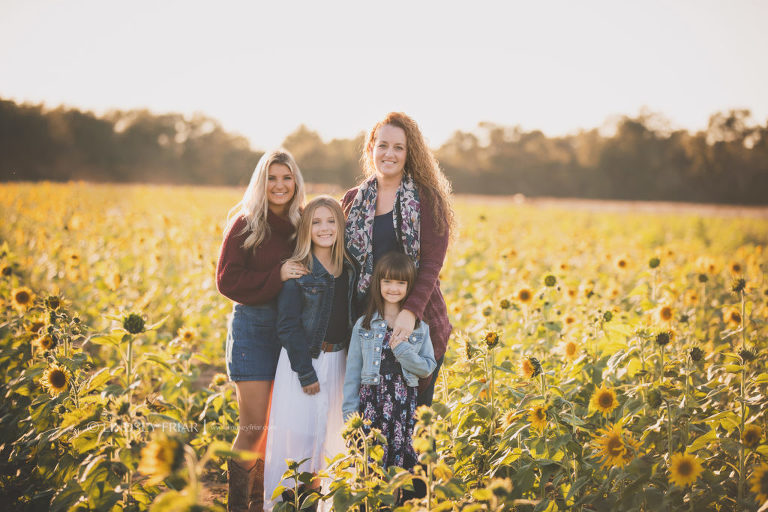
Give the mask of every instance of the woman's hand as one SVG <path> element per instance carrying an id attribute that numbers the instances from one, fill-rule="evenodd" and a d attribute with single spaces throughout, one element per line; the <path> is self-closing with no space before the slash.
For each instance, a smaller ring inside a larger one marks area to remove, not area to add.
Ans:
<path id="1" fill-rule="evenodd" d="M 318 393 L 319 393 L 320 389 L 319 382 L 315 382 L 315 383 L 305 386 L 302 387 L 302 389 L 306 394 L 310 395 L 314 395 Z"/>
<path id="2" fill-rule="evenodd" d="M 299 263 L 292 261 L 286 261 L 282 266 L 280 272 L 280 276 L 282 281 L 294 278 L 298 278 L 308 273 L 308 269 Z"/>
<path id="3" fill-rule="evenodd" d="M 415 328 L 416 318 L 415 314 L 408 310 L 404 309 L 397 315 L 393 328 L 393 333 L 390 342 L 390 346 L 393 348 L 409 337 Z"/>

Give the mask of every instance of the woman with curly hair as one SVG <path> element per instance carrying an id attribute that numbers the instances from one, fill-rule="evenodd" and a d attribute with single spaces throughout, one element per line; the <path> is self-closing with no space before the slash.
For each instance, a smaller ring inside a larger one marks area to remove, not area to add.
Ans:
<path id="1" fill-rule="evenodd" d="M 392 112 L 376 123 L 367 136 L 362 156 L 365 178 L 358 186 L 347 191 L 341 202 L 346 216 L 346 242 L 348 252 L 359 265 L 360 273 L 355 296 L 359 314 L 366 302 L 375 263 L 385 254 L 392 251 L 403 252 L 412 259 L 418 270 L 414 286 L 395 321 L 392 336 L 396 343 L 409 337 L 414 329 L 417 318 L 429 326 L 437 367 L 430 377 L 420 380 L 417 405 L 431 405 L 438 372 L 443 360 L 452 327 L 448 319 L 446 306 L 439 284 L 439 277 L 455 222 L 453 209 L 450 201 L 451 186 L 426 143 L 417 123 L 404 113 Z"/>

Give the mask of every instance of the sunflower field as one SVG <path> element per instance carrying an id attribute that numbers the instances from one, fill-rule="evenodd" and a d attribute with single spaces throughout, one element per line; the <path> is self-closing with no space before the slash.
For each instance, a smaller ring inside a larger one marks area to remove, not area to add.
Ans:
<path id="1" fill-rule="evenodd" d="M 460 229 L 451 244 L 440 281 L 455 329 L 438 382 L 433 408 L 419 408 L 414 443 L 422 464 L 413 473 L 378 466 L 381 439 L 353 417 L 345 431 L 351 450 L 329 462 L 329 491 L 296 497 L 281 510 L 309 509 L 317 499 L 330 501 L 336 510 L 589 511 L 757 511 L 768 499 L 768 373 L 765 356 L 768 339 L 768 221 L 763 214 L 636 213 L 456 198 Z M 224 342 L 231 303 L 216 292 L 214 272 L 227 210 L 237 202 L 242 191 L 212 188 L 44 183 L 0 185 L 0 468 L 0 499 L 5 510 L 102 511 L 225 510 L 226 494 L 210 492 L 223 486 L 225 461 L 238 426 L 234 389 L 224 374 Z M 412 489 L 415 477 L 426 482 L 426 497 L 398 500 L 401 491 Z M 287 460 L 286 471 L 296 486 L 310 478 Z"/>

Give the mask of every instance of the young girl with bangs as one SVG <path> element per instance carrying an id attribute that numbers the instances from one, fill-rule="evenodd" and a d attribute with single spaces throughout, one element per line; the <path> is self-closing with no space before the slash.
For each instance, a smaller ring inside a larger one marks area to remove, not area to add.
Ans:
<path id="1" fill-rule="evenodd" d="M 291 483 L 281 481 L 286 468 L 285 459 L 308 460 L 299 466 L 299 471 L 315 473 L 324 468 L 324 459 L 345 451 L 341 433 L 343 424 L 341 407 L 347 347 L 353 319 L 351 299 L 355 286 L 356 272 L 344 249 L 344 217 L 338 201 L 328 196 L 320 196 L 307 203 L 297 227 L 296 248 L 289 261 L 310 269 L 306 275 L 285 282 L 278 298 L 277 333 L 282 346 L 275 377 L 265 460 L 264 510 L 272 510 L 275 504 L 273 493 L 281 484 L 291 488 Z"/>
<path id="2" fill-rule="evenodd" d="M 370 427 L 379 429 L 386 438 L 383 461 L 386 468 L 393 465 L 411 470 L 418 460 L 412 445 L 419 378 L 431 376 L 437 365 L 428 326 L 425 322 L 418 322 L 408 338 L 398 339 L 393 336 L 393 329 L 416 279 L 416 266 L 406 254 L 390 251 L 377 262 L 371 281 L 371 293 L 366 311 L 353 328 L 347 359 L 347 368 L 344 385 L 343 413 L 345 421 L 356 412 L 372 422 Z"/>

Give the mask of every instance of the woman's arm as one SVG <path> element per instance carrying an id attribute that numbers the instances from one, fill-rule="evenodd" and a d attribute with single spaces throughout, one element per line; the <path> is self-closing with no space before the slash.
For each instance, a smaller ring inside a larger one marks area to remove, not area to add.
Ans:
<path id="1" fill-rule="evenodd" d="M 423 324 L 426 328 L 423 342 L 418 353 L 416 351 L 411 343 L 407 341 L 402 342 L 393 349 L 393 352 L 403 368 L 417 376 L 423 378 L 431 375 L 437 365 L 434 355 L 434 352 L 429 334 L 428 326 Z"/>
<path id="2" fill-rule="evenodd" d="M 246 251 L 241 247 L 248 234 L 240 234 L 246 224 L 245 219 L 241 217 L 231 226 L 225 237 L 217 265 L 216 278 L 217 288 L 221 294 L 234 301 L 243 304 L 264 304 L 278 296 L 282 286 L 280 271 L 282 262 L 276 261 L 269 271 L 256 271 L 246 267 Z"/>
<path id="3" fill-rule="evenodd" d="M 359 408 L 359 392 L 361 381 L 361 377 L 363 362 L 361 346 L 361 340 L 358 332 L 362 321 L 359 319 L 354 326 L 351 337 L 347 357 L 345 377 L 343 392 L 343 401 L 342 408 L 343 416 L 345 423 Z"/>
<path id="4" fill-rule="evenodd" d="M 305 387 L 319 381 L 313 367 L 306 336 L 301 323 L 302 305 L 302 293 L 296 280 L 290 278 L 283 286 L 278 299 L 277 333 L 281 344 L 287 351 L 292 370 L 297 373 L 301 386 Z"/>
<path id="5" fill-rule="evenodd" d="M 420 256 L 417 277 L 413 288 L 405 302 L 403 308 L 413 313 L 418 319 L 423 320 L 424 309 L 429 301 L 436 286 L 444 262 L 449 240 L 449 233 L 447 228 L 441 236 L 436 230 L 436 224 L 433 213 L 431 201 L 422 194 L 420 213 L 421 218 L 420 237 Z"/>

